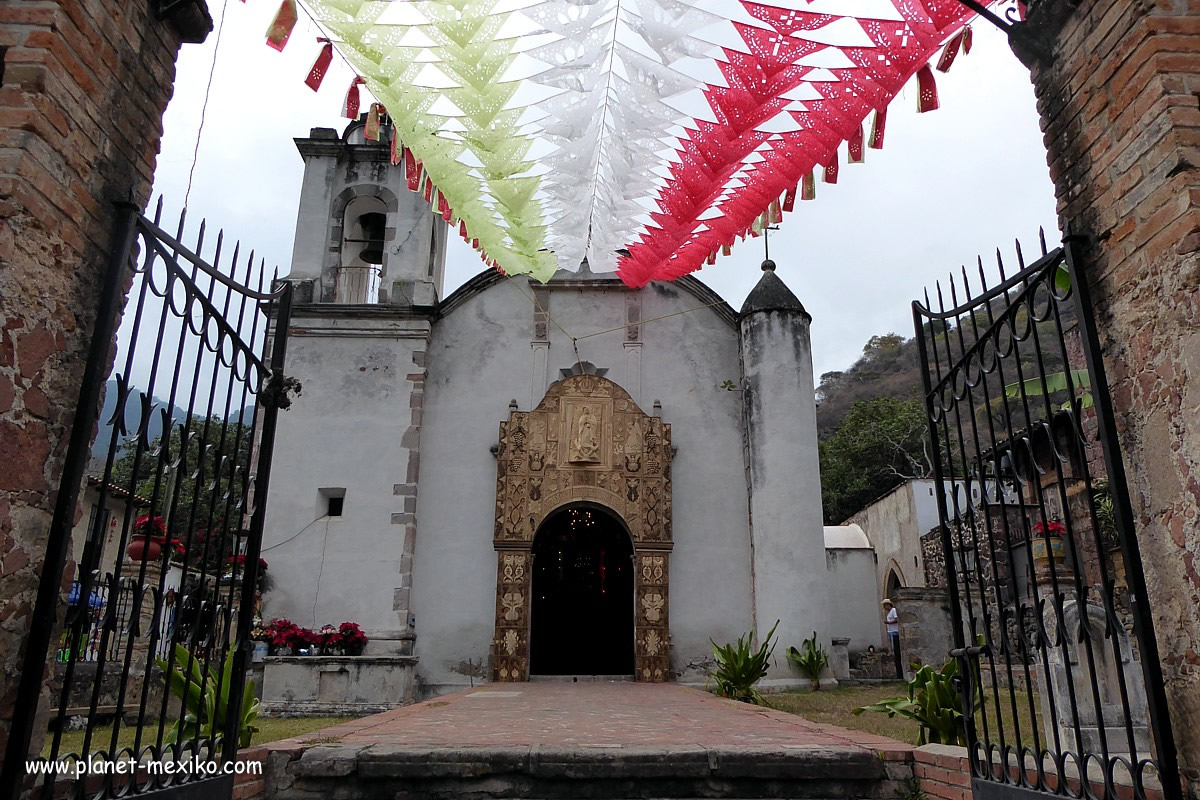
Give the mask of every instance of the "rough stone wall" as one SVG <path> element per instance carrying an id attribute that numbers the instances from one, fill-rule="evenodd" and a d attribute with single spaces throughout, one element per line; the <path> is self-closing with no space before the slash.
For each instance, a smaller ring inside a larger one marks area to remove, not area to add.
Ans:
<path id="1" fill-rule="evenodd" d="M 1184 767 L 1193 781 L 1200 780 L 1200 457 L 1200 302 L 1200 101 L 1200 5 L 1194 0 L 1136 0 L 1128 2 L 1045 0 L 1031 9 L 1029 25 L 1053 43 L 1053 60 L 1031 66 L 1062 226 L 1090 239 L 1084 268 L 1097 305 L 1095 311 L 1122 442 L 1175 734 Z"/>
<path id="2" fill-rule="evenodd" d="M 176 55 L 183 39 L 202 40 L 212 26 L 203 2 L 184 3 L 176 20 L 158 20 L 148 2 L 116 3 L 93 0 L 49 0 L 26 2 L 0 1 L 0 397 L 0 749 L 5 743 L 55 496 L 96 307 L 114 220 L 112 201 L 132 197 L 142 203 L 148 198 L 161 131 L 161 117 L 172 91 Z"/>
<path id="3" fill-rule="evenodd" d="M 906 675 L 912 675 L 912 664 L 929 664 L 938 670 L 946 661 L 950 650 L 954 645 L 949 594 L 945 589 L 917 587 L 902 588 L 896 592 L 895 602 L 898 611 L 901 637 L 901 649 Z"/>

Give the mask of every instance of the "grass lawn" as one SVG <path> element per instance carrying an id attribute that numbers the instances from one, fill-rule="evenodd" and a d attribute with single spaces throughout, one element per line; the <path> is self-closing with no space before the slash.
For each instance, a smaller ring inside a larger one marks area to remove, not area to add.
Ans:
<path id="1" fill-rule="evenodd" d="M 919 729 L 918 723 L 899 717 L 889 717 L 884 713 L 866 712 L 858 716 L 851 713 L 852 708 L 877 703 L 882 699 L 907 695 L 907 685 L 901 681 L 874 685 L 825 689 L 816 692 L 794 692 L 764 695 L 768 705 L 775 709 L 796 714 L 813 721 L 869 732 L 912 744 L 917 744 Z M 1033 743 L 1027 694 L 1017 691 L 1018 715 L 1022 738 L 1026 743 Z M 988 702 L 988 729 L 994 739 L 997 730 L 990 690 L 986 695 Z M 1003 708 L 1002 717 L 1006 737 L 1011 740 L 1013 733 L 1011 709 Z M 1008 702 L 1008 691 L 1001 691 L 1002 701 Z M 982 738 L 982 720 L 977 716 L 977 724 Z M 1039 736 L 1041 732 L 1040 708 L 1038 709 Z"/>
<path id="2" fill-rule="evenodd" d="M 252 746 L 295 737 L 344 722 L 354 718 L 350 716 L 311 716 L 313 717 L 258 718 L 255 723 L 259 730 L 253 737 Z M 84 741 L 84 731 L 68 731 L 63 734 L 59 750 L 60 754 L 79 753 Z M 112 733 L 112 725 L 107 725 L 93 731 L 91 750 L 108 749 Z M 124 726 L 118 736 L 118 746 L 132 746 L 135 738 L 135 727 Z M 142 746 L 153 744 L 157 734 L 157 727 L 151 727 L 143 731 Z M 49 757 L 54 735 L 48 734 L 42 753 L 43 757 Z"/>

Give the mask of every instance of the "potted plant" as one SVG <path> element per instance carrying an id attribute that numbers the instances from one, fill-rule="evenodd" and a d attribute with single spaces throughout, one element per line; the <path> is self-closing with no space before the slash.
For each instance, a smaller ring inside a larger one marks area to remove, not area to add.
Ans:
<path id="1" fill-rule="evenodd" d="M 322 651 L 321 646 L 322 638 L 320 634 L 307 628 L 301 628 L 299 636 L 301 650 L 297 651 L 304 655 L 320 655 Z"/>
<path id="2" fill-rule="evenodd" d="M 320 643 L 320 652 L 324 655 L 333 655 L 339 653 L 342 643 L 342 638 L 339 629 L 330 624 L 325 624 L 318 632 Z"/>
<path id="3" fill-rule="evenodd" d="M 254 643 L 254 647 L 252 655 L 252 662 L 257 663 L 262 662 L 264 657 L 270 653 L 270 635 L 267 628 L 260 617 L 255 616 L 253 620 L 249 637 Z"/>
<path id="4" fill-rule="evenodd" d="M 1067 531 L 1063 523 L 1057 520 L 1053 520 L 1044 523 L 1040 522 L 1033 526 L 1034 537 L 1031 542 L 1031 547 L 1034 563 L 1044 571 L 1048 569 L 1052 559 L 1056 567 L 1060 567 L 1066 562 L 1066 543 L 1065 538 Z"/>
<path id="5" fill-rule="evenodd" d="M 292 655 L 300 645 L 304 643 L 303 629 L 286 618 L 276 618 L 271 620 L 264 630 L 264 634 L 269 647 L 269 653 L 273 655 Z"/>
<path id="6" fill-rule="evenodd" d="M 138 562 L 145 560 L 153 562 L 158 560 L 161 555 L 163 547 L 167 544 L 167 532 L 161 516 L 153 516 L 146 515 L 136 519 L 132 531 L 126 554 L 131 561 Z"/>
<path id="7" fill-rule="evenodd" d="M 341 649 L 344 654 L 350 656 L 361 656 L 368 639 L 357 623 L 347 621 L 340 624 L 338 628 Z"/>

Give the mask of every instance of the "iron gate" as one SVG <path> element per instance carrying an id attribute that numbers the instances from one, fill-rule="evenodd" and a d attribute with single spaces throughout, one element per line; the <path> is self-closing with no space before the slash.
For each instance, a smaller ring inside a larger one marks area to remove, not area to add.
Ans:
<path id="1" fill-rule="evenodd" d="M 913 304 L 938 492 L 943 582 L 949 591 L 960 689 L 974 794 L 980 798 L 1049 795 L 1100 798 L 1181 797 L 1178 767 L 1135 530 L 1088 290 L 1079 273 L 1079 245 L 1069 237 L 1064 246 L 1047 253 L 1043 235 L 1040 258 L 1026 267 L 1017 245 L 1018 272 L 1007 278 L 998 252 L 1000 283 L 989 289 L 981 260 L 975 285 L 966 270 L 936 290 L 936 307 L 928 297 Z"/>
<path id="2" fill-rule="evenodd" d="M 160 227 L 162 200 L 151 220 L 131 206 L 122 206 L 59 488 L 0 785 L 0 797 L 16 797 L 25 787 L 33 796 L 108 797 L 151 794 L 157 797 L 230 797 L 234 778 L 221 765 L 233 763 L 254 698 L 246 679 L 252 647 L 249 635 L 263 576 L 259 554 L 277 413 L 297 387 L 281 375 L 291 303 L 291 284 L 269 278 L 262 263 L 216 235 L 210 262 L 204 259 L 205 227 L 202 222 L 193 249 L 183 246 L 184 214 L 173 236 Z M 49 689 L 49 728 L 42 753 L 28 751 L 46 718 L 37 713 L 45 673 Z M 106 385 L 123 297 L 131 285 L 117 362 Z M 66 774 L 29 774 L 27 760 L 43 764 L 66 763 Z M 81 496 L 85 525 L 73 530 Z M 95 448 L 88 443 L 99 424 Z"/>

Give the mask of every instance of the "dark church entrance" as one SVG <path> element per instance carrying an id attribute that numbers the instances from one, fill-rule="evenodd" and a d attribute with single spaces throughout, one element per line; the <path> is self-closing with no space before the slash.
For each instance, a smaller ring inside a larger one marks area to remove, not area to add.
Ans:
<path id="1" fill-rule="evenodd" d="M 596 506 L 574 505 L 552 514 L 542 525 L 533 542 L 530 674 L 537 675 L 631 675 L 634 671 L 633 549 L 630 538 L 618 518 Z"/>

